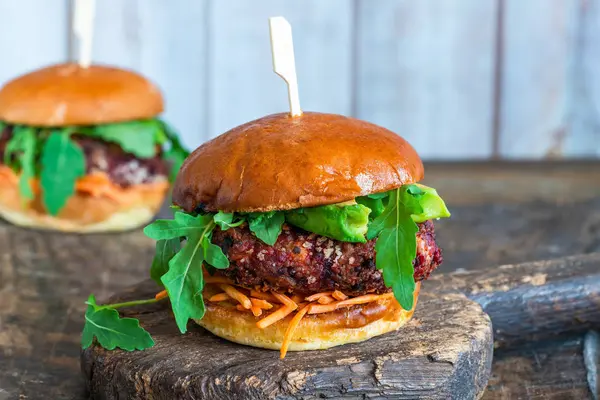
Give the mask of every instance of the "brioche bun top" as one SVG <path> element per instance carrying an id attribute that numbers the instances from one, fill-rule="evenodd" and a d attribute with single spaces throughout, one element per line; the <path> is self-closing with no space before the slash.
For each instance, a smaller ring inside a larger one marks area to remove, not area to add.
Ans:
<path id="1" fill-rule="evenodd" d="M 42 68 L 18 77 L 7 83 L 0 91 L 0 120 L 10 123 L 37 126 L 50 126 L 94 125 L 150 118 L 154 117 L 163 111 L 163 100 L 159 89 L 144 77 L 132 71 L 109 66 L 93 65 L 85 69 L 74 63 L 66 63 Z"/>
<path id="2" fill-rule="evenodd" d="M 174 184 L 173 203 L 189 213 L 201 205 L 206 211 L 245 212 L 264 212 L 274 210 L 283 210 L 337 203 L 351 200 L 359 196 L 391 190 L 404 184 L 417 182 L 423 178 L 423 164 L 413 147 L 400 136 L 382 127 L 360 120 L 339 115 L 307 112 L 294 118 L 286 113 L 274 114 L 241 125 L 205 143 L 193 152 L 184 163 Z"/>

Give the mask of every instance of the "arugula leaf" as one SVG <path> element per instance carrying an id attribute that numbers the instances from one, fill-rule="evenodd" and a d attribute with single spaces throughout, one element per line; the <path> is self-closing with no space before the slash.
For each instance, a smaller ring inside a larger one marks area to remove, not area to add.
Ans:
<path id="1" fill-rule="evenodd" d="M 365 236 L 368 226 L 370 209 L 364 205 L 358 204 L 345 205 L 341 204 L 329 205 L 292 210 L 285 212 L 285 218 L 287 222 L 313 233 L 342 241 L 351 242 L 366 242 Z"/>
<path id="2" fill-rule="evenodd" d="M 375 247 L 376 255 L 376 267 L 382 271 L 385 284 L 392 289 L 397 300 L 406 311 L 412 309 L 414 300 L 413 295 L 415 286 L 413 261 L 416 256 L 416 235 L 418 227 L 410 215 L 423 211 L 417 198 L 413 197 L 413 185 L 405 185 L 395 190 L 390 192 L 388 205 L 382 214 L 373 221 L 371 225 L 376 227 L 379 232 Z M 370 227 L 368 235 L 373 235 L 374 230 Z"/>
<path id="3" fill-rule="evenodd" d="M 85 174 L 85 158 L 83 152 L 80 147 L 70 140 L 69 132 L 53 132 L 48 138 L 45 143 L 42 150 L 41 163 L 42 166 L 40 180 L 42 191 L 42 200 L 49 214 L 56 215 L 65 204 L 70 196 L 72 196 L 75 190 L 75 183 L 77 179 Z"/>
<path id="4" fill-rule="evenodd" d="M 247 216 L 250 230 L 261 240 L 268 245 L 274 245 L 278 237 L 281 232 L 285 217 L 284 213 L 279 211 L 273 211 L 265 213 L 249 213 Z"/>
<path id="5" fill-rule="evenodd" d="M 153 239 L 160 240 L 186 238 L 185 245 L 168 261 L 168 270 L 161 276 L 160 280 L 168 293 L 178 328 L 184 334 L 187 329 L 187 323 L 189 319 L 201 319 L 205 311 L 202 293 L 204 285 L 202 264 L 205 263 L 216 268 L 227 268 L 230 263 L 220 248 L 210 242 L 211 235 L 216 225 L 212 214 L 198 215 L 192 215 L 176 210 L 173 220 L 158 220 L 149 225 L 144 229 L 144 233 Z M 162 266 L 156 268 L 155 276 L 163 272 Z M 158 259 L 155 263 L 162 265 L 163 260 Z M 155 258 L 163 254 L 157 250 Z"/>
<path id="6" fill-rule="evenodd" d="M 244 219 L 240 219 L 238 222 L 233 222 L 234 217 L 234 213 L 225 213 L 221 211 L 215 214 L 213 218 L 215 223 L 223 230 L 227 230 L 239 226 L 244 223 Z"/>
<path id="7" fill-rule="evenodd" d="M 37 142 L 34 128 L 23 126 L 14 126 L 13 133 L 5 148 L 4 161 L 5 165 L 13 165 L 13 169 L 20 171 L 19 186 L 19 192 L 22 197 L 26 199 L 33 199 L 34 195 L 30 183 L 35 174 L 35 155 Z"/>
<path id="8" fill-rule="evenodd" d="M 206 231 L 200 234 L 196 233 L 189 236 L 187 242 L 180 252 L 177 253 L 169 263 L 169 271 L 160 278 L 168 293 L 177 325 L 181 333 L 187 332 L 187 323 L 189 319 L 200 319 L 204 316 L 205 308 L 202 295 L 202 291 L 204 286 L 202 264 L 204 261 L 202 245 L 204 236 Z"/>
<path id="9" fill-rule="evenodd" d="M 212 221 L 212 215 L 205 215 L 193 216 L 183 212 L 175 211 L 173 220 L 159 219 L 144 228 L 144 234 L 150 238 L 156 240 L 179 238 L 191 235 L 202 229 Z"/>
<path id="10" fill-rule="evenodd" d="M 163 282 L 159 279 L 168 271 L 168 266 L 169 262 L 180 249 L 181 245 L 179 238 L 173 238 L 171 239 L 164 239 L 156 241 L 155 255 L 151 267 L 150 274 L 152 279 L 161 287 Z"/>
<path id="11" fill-rule="evenodd" d="M 203 240 L 204 240 L 203 248 L 204 252 L 204 258 L 208 264 L 216 268 L 223 269 L 228 268 L 230 264 L 228 259 L 222 251 L 220 247 L 210 242 L 208 235 L 205 235 Z"/>
<path id="12" fill-rule="evenodd" d="M 376 193 L 367 195 L 368 198 L 378 200 L 376 199 L 381 199 L 385 198 L 389 196 L 389 192 L 379 192 L 381 193 Z"/>
<path id="13" fill-rule="evenodd" d="M 90 136 L 96 137 L 106 141 L 118 144 L 123 150 L 140 158 L 150 158 L 155 156 L 157 152 L 157 146 L 164 134 L 162 130 L 162 124 L 158 121 L 154 119 L 142 120 L 100 125 L 95 126 L 90 133 Z"/>
<path id="14" fill-rule="evenodd" d="M 108 306 L 98 306 L 94 296 L 90 295 L 87 302 L 88 306 L 85 316 L 85 323 L 83 331 L 81 344 L 84 349 L 89 347 L 92 343 L 95 336 L 101 346 L 109 350 L 113 350 L 117 347 L 128 351 L 139 350 L 143 350 L 153 346 L 154 342 L 149 333 L 139 325 L 139 320 L 131 318 L 120 318 L 118 311 Z"/>

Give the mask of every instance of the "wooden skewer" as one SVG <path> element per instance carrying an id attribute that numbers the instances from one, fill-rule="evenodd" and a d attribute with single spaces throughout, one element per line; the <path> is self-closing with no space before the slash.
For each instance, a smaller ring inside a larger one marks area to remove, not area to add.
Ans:
<path id="1" fill-rule="evenodd" d="M 72 24 L 74 33 L 77 39 L 78 45 L 78 64 L 83 68 L 87 68 L 91 65 L 92 53 L 92 47 L 95 12 L 95 0 L 76 0 L 74 4 L 73 19 Z"/>
<path id="2" fill-rule="evenodd" d="M 293 43 L 291 26 L 285 17 L 270 17 L 269 19 L 271 46 L 274 72 L 282 78 L 286 82 L 288 89 L 288 97 L 291 117 L 294 117 L 302 115 L 299 98 Z"/>

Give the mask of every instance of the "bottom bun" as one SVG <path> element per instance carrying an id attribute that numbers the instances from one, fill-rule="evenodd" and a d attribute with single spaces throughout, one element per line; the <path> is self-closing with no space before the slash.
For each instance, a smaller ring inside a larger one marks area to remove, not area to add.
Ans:
<path id="1" fill-rule="evenodd" d="M 357 305 L 332 312 L 320 314 L 307 314 L 301 320 L 293 335 L 288 351 L 299 351 L 325 349 L 344 344 L 360 342 L 398 329 L 404 325 L 412 318 L 417 302 L 420 286 L 417 282 L 414 294 L 414 302 L 413 309 L 408 311 L 402 309 L 394 298 L 387 299 L 362 305 Z M 251 313 L 240 311 L 233 307 L 207 302 L 205 315 L 202 319 L 195 322 L 215 335 L 230 341 L 245 345 L 262 348 L 279 350 L 282 346 L 287 327 L 295 313 L 290 314 L 285 318 L 263 329 L 257 327 L 256 322 L 266 316 L 254 317 Z"/>
<path id="2" fill-rule="evenodd" d="M 149 222 L 157 213 L 163 202 L 168 189 L 168 183 L 135 185 L 125 189 L 120 189 L 120 196 L 117 200 L 112 196 L 100 194 L 91 194 L 80 191 L 75 192 L 56 216 L 47 214 L 42 204 L 41 196 L 38 192 L 33 200 L 27 201 L 20 196 L 17 177 L 8 176 L 5 170 L 0 176 L 0 217 L 15 225 L 43 229 L 82 233 L 120 231 L 136 228 Z"/>

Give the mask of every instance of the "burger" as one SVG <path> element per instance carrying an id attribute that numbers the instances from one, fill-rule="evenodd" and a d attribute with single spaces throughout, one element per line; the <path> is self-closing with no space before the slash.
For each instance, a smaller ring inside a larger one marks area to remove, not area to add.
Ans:
<path id="1" fill-rule="evenodd" d="M 158 220 L 144 228 L 146 235 L 158 241 L 150 275 L 165 289 L 155 299 L 169 298 L 177 326 L 184 334 L 190 319 L 221 338 L 246 345 L 280 350 L 283 358 L 288 351 L 324 349 L 343 344 L 363 341 L 398 329 L 411 319 L 418 299 L 420 284 L 442 263 L 442 254 L 436 243 L 432 220 L 449 217 L 449 212 L 436 190 L 418 183 L 424 176 L 423 164 L 413 147 L 398 135 L 380 126 L 340 115 L 307 112 L 299 116 L 275 114 L 241 125 L 202 145 L 184 161 L 173 188 L 174 219 Z"/>
<path id="2" fill-rule="evenodd" d="M 163 111 L 163 99 L 159 89 L 144 77 L 131 71 L 107 66 L 95 65 L 85 68 L 70 63 L 50 66 L 21 76 L 7 83 L 0 91 L 0 216 L 16 225 L 65 231 L 82 232 L 115 231 L 129 229 L 148 224 L 162 204 L 169 188 L 169 179 L 174 178 L 181 163 L 188 154 L 171 128 L 157 116 Z"/>

